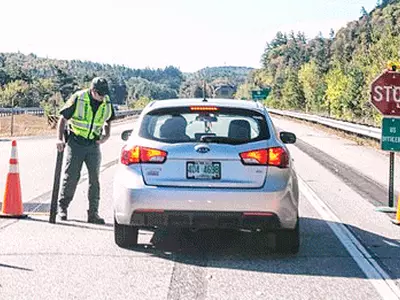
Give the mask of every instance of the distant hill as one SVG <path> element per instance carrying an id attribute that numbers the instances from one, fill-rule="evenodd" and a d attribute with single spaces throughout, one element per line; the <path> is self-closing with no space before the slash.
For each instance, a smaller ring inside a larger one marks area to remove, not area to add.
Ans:
<path id="1" fill-rule="evenodd" d="M 209 82 L 211 82 L 217 79 L 225 79 L 233 84 L 239 84 L 245 82 L 249 74 L 253 69 L 249 67 L 229 66 L 221 66 L 219 67 L 208 67 L 201 69 L 198 71 L 193 73 L 185 74 L 189 79 L 204 79 Z"/>
<path id="2" fill-rule="evenodd" d="M 76 60 L 64 60 L 43 58 L 33 54 L 26 55 L 21 53 L 0 53 L 0 107 L 9 107 L 14 99 L 14 105 L 22 107 L 32 106 L 36 107 L 41 106 L 56 112 L 58 107 L 66 101 L 74 91 L 89 86 L 91 80 L 96 76 L 103 76 L 108 79 L 111 87 L 111 100 L 117 104 L 128 104 L 134 108 L 139 99 L 142 104 L 152 99 L 157 100 L 176 98 L 182 96 L 193 97 L 203 93 L 203 81 L 208 82 L 210 91 L 221 93 L 230 98 L 234 93 L 237 85 L 245 81 L 251 69 L 244 67 L 221 67 L 205 68 L 193 73 L 183 74 L 177 67 L 169 66 L 163 69 L 135 69 L 120 65 L 115 65 Z"/>
<path id="3" fill-rule="evenodd" d="M 185 73 L 185 80 L 182 84 L 180 91 L 180 97 L 202 97 L 203 93 L 203 83 L 207 82 L 206 95 L 208 97 L 220 97 L 233 98 L 238 86 L 245 83 L 250 73 L 254 69 L 249 67 L 229 66 L 222 66 L 218 67 L 207 67 L 193 73 Z"/>
<path id="4" fill-rule="evenodd" d="M 121 65 L 102 64 L 89 61 L 51 59 L 39 57 L 34 54 L 25 55 L 21 53 L 0 53 L 0 101 L 0 106 L 10 106 L 12 94 L 18 94 L 15 98 L 15 105 L 23 107 L 44 105 L 48 102 L 56 102 L 56 106 L 63 102 L 76 90 L 88 86 L 92 78 L 96 76 L 103 76 L 108 79 L 111 87 L 111 98 L 114 103 L 123 104 L 136 101 L 142 97 L 153 99 L 177 98 L 183 78 L 183 74 L 178 68 L 171 66 L 161 69 L 134 69 Z"/>

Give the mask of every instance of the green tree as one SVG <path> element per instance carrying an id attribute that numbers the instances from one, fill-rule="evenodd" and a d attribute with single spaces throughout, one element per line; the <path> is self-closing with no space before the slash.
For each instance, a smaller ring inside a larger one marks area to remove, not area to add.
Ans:
<path id="1" fill-rule="evenodd" d="M 340 118 L 344 116 L 344 111 L 348 104 L 351 100 L 350 96 L 348 92 L 350 85 L 350 80 L 339 67 L 335 67 L 329 71 L 326 77 L 327 90 L 326 91 L 326 105 L 328 109 L 329 114 L 335 117 Z"/>
<path id="2" fill-rule="evenodd" d="M 289 69 L 287 71 L 286 80 L 283 86 L 282 92 L 282 96 L 284 105 L 284 107 L 293 109 L 298 110 L 303 110 L 305 107 L 305 99 L 302 87 L 298 78 L 298 74 L 295 70 Z"/>
<path id="3" fill-rule="evenodd" d="M 75 79 L 73 76 L 69 75 L 63 70 L 59 67 L 58 66 L 54 66 L 55 71 L 56 73 L 56 77 L 54 83 L 54 92 L 60 92 L 63 99 L 65 102 L 79 87 Z"/>
<path id="4" fill-rule="evenodd" d="M 306 112 L 312 111 L 313 112 L 320 112 L 323 108 L 326 86 L 323 74 L 314 59 L 308 63 L 302 66 L 299 72 L 299 80 L 303 87 L 304 94 L 306 101 L 305 108 Z"/>
<path id="5" fill-rule="evenodd" d="M 139 110 L 142 109 L 148 104 L 152 101 L 150 98 L 143 96 L 140 97 L 140 98 L 133 102 L 129 105 L 130 108 Z"/>
<path id="6" fill-rule="evenodd" d="M 20 80 L 16 80 L 11 82 L 10 82 L 4 86 L 0 93 L 0 106 L 8 107 L 12 107 L 12 104 L 14 104 L 14 107 L 26 107 L 25 102 L 28 98 L 27 97 L 27 93 L 29 89 L 29 85 L 24 81 Z"/>

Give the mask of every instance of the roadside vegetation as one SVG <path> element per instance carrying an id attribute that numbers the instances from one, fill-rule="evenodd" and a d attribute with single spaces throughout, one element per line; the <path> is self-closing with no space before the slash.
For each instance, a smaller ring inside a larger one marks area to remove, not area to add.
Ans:
<path id="1" fill-rule="evenodd" d="M 376 7 L 369 13 L 362 6 L 360 18 L 351 22 L 337 32 L 331 32 L 328 38 L 321 35 L 308 40 L 302 32 L 277 33 L 274 39 L 268 43 L 262 56 L 262 68 L 252 71 L 246 83 L 238 88 L 237 98 L 249 97 L 251 89 L 272 87 L 272 92 L 265 102 L 267 106 L 287 110 L 292 110 L 333 117 L 339 119 L 372 125 L 380 126 L 381 115 L 369 104 L 369 84 L 387 67 L 388 61 L 398 61 L 400 53 L 400 0 L 388 1 L 378 1 Z"/>

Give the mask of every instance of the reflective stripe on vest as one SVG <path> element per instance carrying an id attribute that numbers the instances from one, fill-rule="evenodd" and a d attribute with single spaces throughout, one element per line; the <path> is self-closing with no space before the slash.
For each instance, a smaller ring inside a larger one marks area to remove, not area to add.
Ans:
<path id="1" fill-rule="evenodd" d="M 78 97 L 77 102 L 77 106 L 76 108 L 78 112 L 78 115 L 79 119 L 84 119 L 85 114 L 84 110 L 85 100 L 85 93 L 83 93 Z"/>
<path id="2" fill-rule="evenodd" d="M 103 102 L 99 106 L 94 118 L 92 108 L 90 104 L 89 89 L 78 93 L 76 107 L 73 116 L 70 120 L 71 128 L 75 135 L 81 136 L 85 138 L 92 139 L 96 136 L 100 136 L 102 131 L 103 126 L 106 120 L 110 118 L 112 113 L 110 100 L 108 96 L 106 96 Z"/>

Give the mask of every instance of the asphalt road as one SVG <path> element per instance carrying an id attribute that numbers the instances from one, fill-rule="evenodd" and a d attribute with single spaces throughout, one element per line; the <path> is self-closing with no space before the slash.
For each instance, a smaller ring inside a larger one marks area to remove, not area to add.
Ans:
<path id="1" fill-rule="evenodd" d="M 339 168 L 337 173 L 328 166 L 323 166 L 313 152 L 305 153 L 295 146 L 290 146 L 301 182 L 300 217 L 301 249 L 298 255 L 279 255 L 273 252 L 273 236 L 267 241 L 262 240 L 256 234 L 221 232 L 140 231 L 139 246 L 131 249 L 121 249 L 114 244 L 111 190 L 115 167 L 114 163 L 122 143 L 119 139 L 117 129 L 112 142 L 103 147 L 107 157 L 101 176 L 102 188 L 100 212 L 106 219 L 107 225 L 92 225 L 86 223 L 87 196 L 87 181 L 83 180 L 71 205 L 69 214 L 72 220 L 55 224 L 48 224 L 48 214 L 33 214 L 24 220 L 0 220 L 0 299 L 400 299 L 400 228 L 390 223 L 390 216 L 375 211 L 374 195 L 367 199 L 360 191 L 369 188 L 362 185 L 355 185 L 343 179 L 346 171 L 348 177 L 355 172 L 384 185 L 384 180 L 373 178 L 380 176 L 380 168 L 369 170 L 370 161 L 363 162 L 366 158 L 385 161 L 385 154 L 372 150 L 289 121 L 276 119 L 278 127 L 295 132 L 304 146 L 309 144 L 323 151 L 328 158 L 350 157 L 358 161 L 349 163 L 342 159 L 348 169 Z M 47 192 L 51 186 L 40 181 L 52 182 L 54 154 L 43 155 L 42 165 L 34 169 L 43 178 L 37 182 L 41 187 L 32 184 L 29 191 L 34 199 Z M 33 148 L 42 142 L 21 140 L 19 145 L 24 144 Z M 48 140 L 49 147 L 53 147 L 54 141 Z M 27 153 L 24 162 L 29 161 Z"/>

